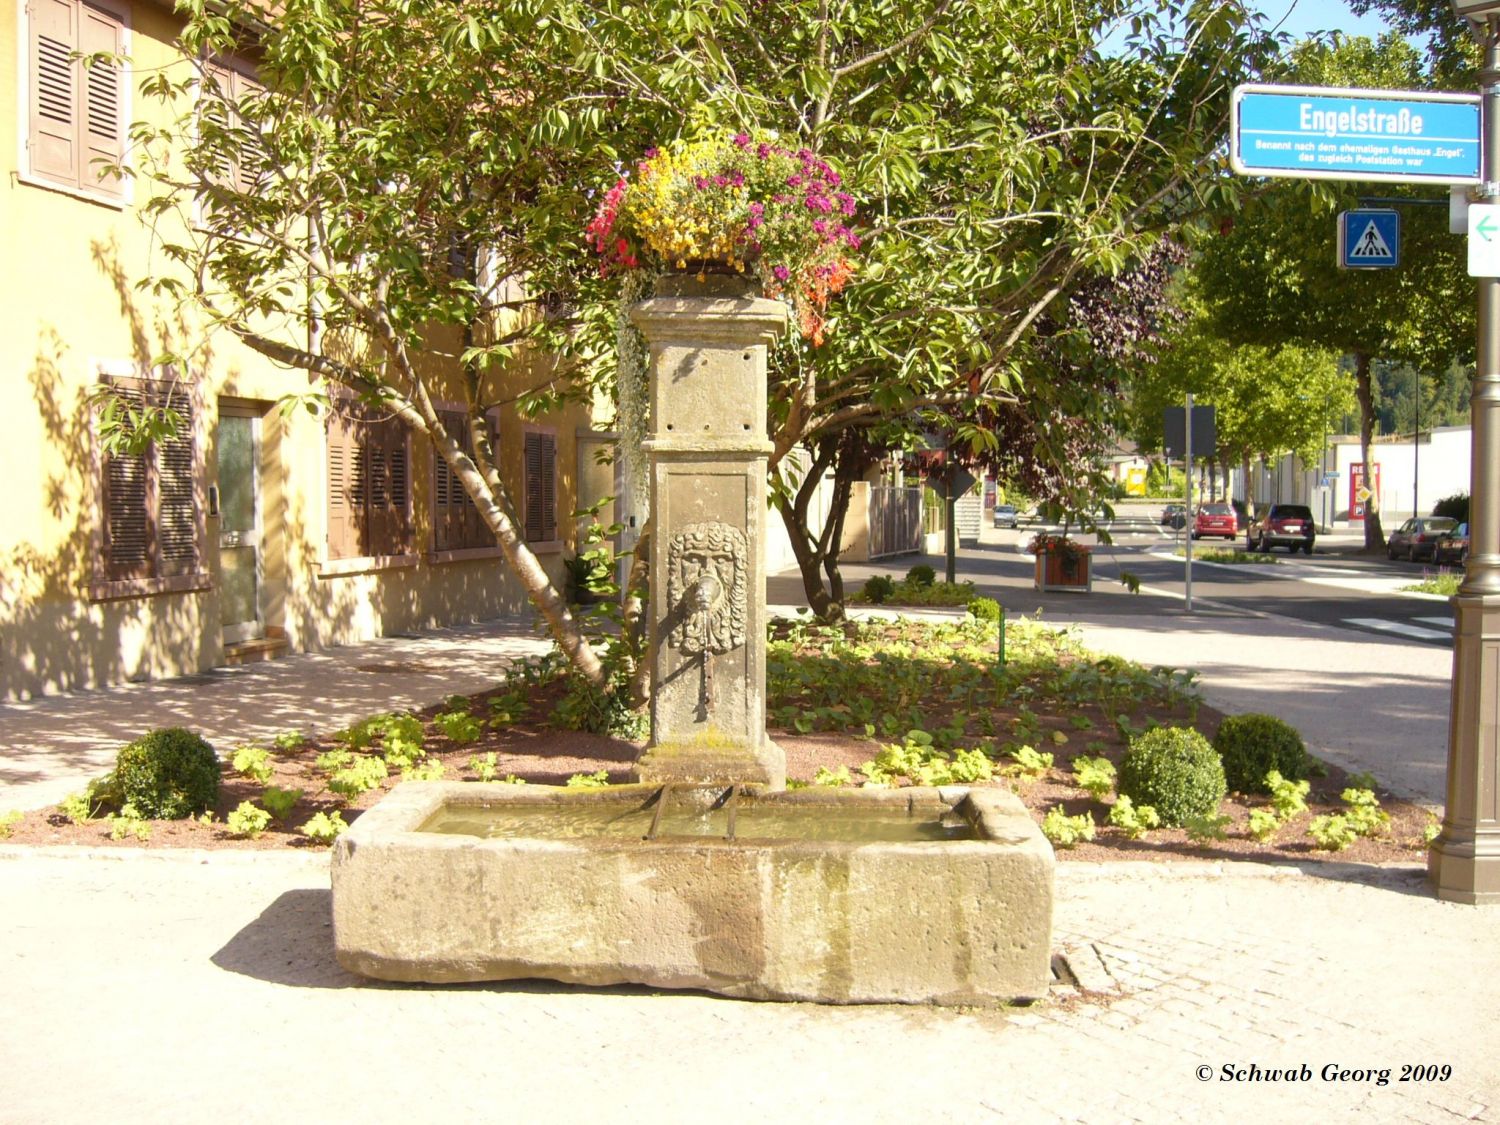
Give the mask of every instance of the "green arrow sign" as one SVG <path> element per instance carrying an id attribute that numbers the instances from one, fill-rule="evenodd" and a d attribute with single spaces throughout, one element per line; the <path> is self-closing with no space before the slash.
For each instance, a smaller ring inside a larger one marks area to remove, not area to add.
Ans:
<path id="1" fill-rule="evenodd" d="M 1500 223 L 1497 223 L 1491 214 L 1485 213 L 1475 225 L 1475 232 L 1486 241 L 1491 241 L 1493 233 L 1500 229 Z"/>

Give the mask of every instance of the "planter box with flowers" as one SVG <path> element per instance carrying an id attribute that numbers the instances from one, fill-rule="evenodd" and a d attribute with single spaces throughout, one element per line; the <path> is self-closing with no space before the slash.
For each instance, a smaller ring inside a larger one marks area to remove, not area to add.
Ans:
<path id="1" fill-rule="evenodd" d="M 1086 593 L 1091 591 L 1090 547 L 1065 537 L 1042 533 L 1034 536 L 1027 549 L 1036 556 L 1034 585 L 1038 591 L 1073 590 Z"/>
<path id="2" fill-rule="evenodd" d="M 757 280 L 767 297 L 785 300 L 793 307 L 800 332 L 818 345 L 824 339 L 827 299 L 842 289 L 854 272 L 850 255 L 861 243 L 849 225 L 855 213 L 855 199 L 842 189 L 841 176 L 809 149 L 794 150 L 741 133 L 675 141 L 646 151 L 645 158 L 605 193 L 586 233 L 591 247 L 600 256 L 602 272 L 641 271 L 695 275 L 706 282 L 709 274 L 733 273 Z"/>

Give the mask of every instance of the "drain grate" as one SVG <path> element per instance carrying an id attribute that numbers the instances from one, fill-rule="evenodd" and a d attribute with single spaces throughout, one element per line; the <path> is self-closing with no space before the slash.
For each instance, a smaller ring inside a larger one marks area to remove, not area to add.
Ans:
<path id="1" fill-rule="evenodd" d="M 1080 988 L 1079 982 L 1076 975 L 1064 954 L 1059 953 L 1053 955 L 1050 962 L 1051 972 L 1051 982 L 1053 987 Z"/>

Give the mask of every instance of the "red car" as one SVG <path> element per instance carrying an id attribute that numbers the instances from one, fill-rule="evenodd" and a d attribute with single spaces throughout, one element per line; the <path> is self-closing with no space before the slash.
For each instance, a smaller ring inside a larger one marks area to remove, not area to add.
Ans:
<path id="1" fill-rule="evenodd" d="M 1195 516 L 1191 536 L 1194 540 L 1206 536 L 1219 536 L 1232 540 L 1236 538 L 1238 530 L 1238 522 L 1236 514 L 1232 506 L 1225 503 L 1212 503 L 1199 506 Z"/>

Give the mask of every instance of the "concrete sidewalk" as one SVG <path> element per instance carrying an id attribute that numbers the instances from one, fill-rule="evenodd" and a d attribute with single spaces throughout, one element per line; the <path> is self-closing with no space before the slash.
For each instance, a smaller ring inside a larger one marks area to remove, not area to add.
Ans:
<path id="1" fill-rule="evenodd" d="M 525 619 L 513 618 L 434 631 L 420 636 L 398 636 L 199 675 L 46 697 L 22 703 L 0 703 L 0 809 L 43 807 L 58 801 L 90 779 L 112 768 L 119 746 L 158 726 L 187 726 L 199 732 L 222 753 L 243 742 L 268 739 L 281 732 L 337 729 L 376 712 L 422 706 L 493 685 L 500 671 L 511 659 L 545 653 L 550 642 Z"/>

